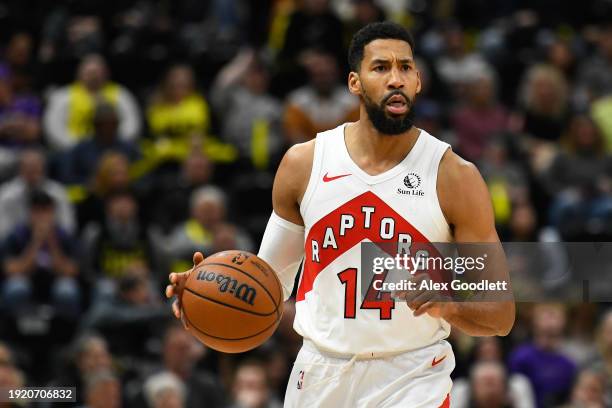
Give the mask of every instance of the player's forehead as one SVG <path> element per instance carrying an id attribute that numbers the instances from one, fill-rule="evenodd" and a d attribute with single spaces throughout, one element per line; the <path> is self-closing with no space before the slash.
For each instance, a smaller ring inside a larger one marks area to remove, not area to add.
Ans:
<path id="1" fill-rule="evenodd" d="M 376 40 L 369 42 L 364 48 L 363 62 L 366 64 L 376 60 L 391 61 L 399 60 L 404 61 L 413 61 L 414 59 L 412 48 L 408 42 L 397 39 L 376 39 Z"/>

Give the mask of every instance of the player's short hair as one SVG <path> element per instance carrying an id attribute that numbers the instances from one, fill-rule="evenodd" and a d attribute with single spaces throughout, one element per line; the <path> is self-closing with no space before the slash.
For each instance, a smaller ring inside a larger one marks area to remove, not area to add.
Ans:
<path id="1" fill-rule="evenodd" d="M 407 42 L 413 51 L 415 45 L 414 40 L 410 32 L 401 25 L 391 22 L 375 22 L 367 25 L 358 31 L 353 37 L 350 44 L 348 54 L 348 63 L 351 71 L 358 72 L 364 55 L 364 49 L 366 45 L 375 40 L 380 39 L 392 39 L 401 40 Z"/>

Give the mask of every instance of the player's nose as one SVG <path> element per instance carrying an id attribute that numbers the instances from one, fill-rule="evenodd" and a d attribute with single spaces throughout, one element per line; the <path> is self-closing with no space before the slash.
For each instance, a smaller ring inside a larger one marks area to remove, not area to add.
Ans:
<path id="1" fill-rule="evenodd" d="M 400 72 L 397 68 L 395 68 L 395 67 L 391 69 L 387 86 L 388 86 L 389 89 L 400 89 L 404 87 L 403 81 Z"/>

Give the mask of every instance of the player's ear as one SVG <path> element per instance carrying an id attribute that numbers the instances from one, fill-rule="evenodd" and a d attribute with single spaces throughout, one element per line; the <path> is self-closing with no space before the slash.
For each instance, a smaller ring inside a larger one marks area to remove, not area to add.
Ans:
<path id="1" fill-rule="evenodd" d="M 420 92 L 421 90 L 421 77 L 420 72 L 417 68 L 416 72 L 417 78 L 416 88 L 416 92 L 417 96 Z"/>
<path id="2" fill-rule="evenodd" d="M 348 79 L 348 87 L 350 92 L 355 95 L 360 96 L 361 94 L 361 85 L 360 81 L 359 76 L 356 72 L 351 71 L 349 74 Z"/>

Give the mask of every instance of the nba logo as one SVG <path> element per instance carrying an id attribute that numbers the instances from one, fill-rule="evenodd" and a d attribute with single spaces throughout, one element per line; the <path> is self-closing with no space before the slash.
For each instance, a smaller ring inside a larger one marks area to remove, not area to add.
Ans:
<path id="1" fill-rule="evenodd" d="M 299 377 L 297 383 L 297 389 L 300 390 L 303 388 L 303 384 L 304 372 L 302 369 L 299 373 Z"/>

